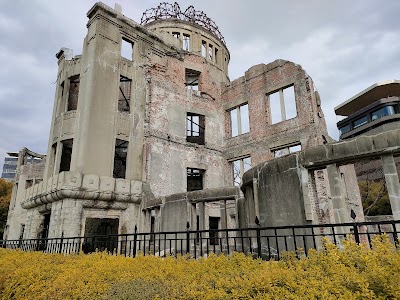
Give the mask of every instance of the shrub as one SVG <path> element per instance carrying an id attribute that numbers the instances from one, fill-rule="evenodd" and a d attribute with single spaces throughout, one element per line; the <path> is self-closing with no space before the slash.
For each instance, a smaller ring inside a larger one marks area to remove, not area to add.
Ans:
<path id="1" fill-rule="evenodd" d="M 0 249 L 0 299 L 7 299 L 300 299 L 396 299 L 400 297 L 400 286 L 397 281 L 400 276 L 400 251 L 391 244 L 386 236 L 374 239 L 373 250 L 364 245 L 358 245 L 351 241 L 344 241 L 343 249 L 339 249 L 326 241 L 322 251 L 310 250 L 308 257 L 296 258 L 294 254 L 289 253 L 280 261 L 260 261 L 236 252 L 232 256 L 214 255 L 197 260 L 190 259 L 186 257 L 172 257 L 162 258 L 151 256 L 140 256 L 132 258 L 99 253 L 64 256 L 59 254 L 27 253 L 20 251 Z"/>

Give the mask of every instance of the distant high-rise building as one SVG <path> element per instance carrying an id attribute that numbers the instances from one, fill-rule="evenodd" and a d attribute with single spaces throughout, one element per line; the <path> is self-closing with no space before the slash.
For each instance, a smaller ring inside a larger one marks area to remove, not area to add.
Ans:
<path id="1" fill-rule="evenodd" d="M 16 172 L 18 157 L 18 152 L 8 152 L 7 155 L 9 155 L 5 157 L 4 162 L 3 169 L 1 177 L 2 178 L 8 181 L 10 181 L 14 179 Z"/>

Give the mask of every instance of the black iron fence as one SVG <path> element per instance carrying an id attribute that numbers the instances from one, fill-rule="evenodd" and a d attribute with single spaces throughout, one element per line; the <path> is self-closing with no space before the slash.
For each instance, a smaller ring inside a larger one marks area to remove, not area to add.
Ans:
<path id="1" fill-rule="evenodd" d="M 307 255 L 309 249 L 318 249 L 322 247 L 324 238 L 328 239 L 339 247 L 341 247 L 343 239 L 350 237 L 357 243 L 364 243 L 370 246 L 374 236 L 386 233 L 393 243 L 397 245 L 400 232 L 400 221 L 382 221 L 376 222 L 349 223 L 316 225 L 267 227 L 244 228 L 234 229 L 202 230 L 194 231 L 189 228 L 185 231 L 144 233 L 135 232 L 131 234 L 109 235 L 85 237 L 65 237 L 41 239 L 0 240 L 0 247 L 14 249 L 20 249 L 24 251 L 41 251 L 47 253 L 59 253 L 68 254 L 81 252 L 86 253 L 97 251 L 107 251 L 134 258 L 137 254 L 161 256 L 183 254 L 195 258 L 206 256 L 211 252 L 229 254 L 233 252 L 241 252 L 265 259 L 280 259 L 284 252 L 296 250 L 299 255 Z"/>

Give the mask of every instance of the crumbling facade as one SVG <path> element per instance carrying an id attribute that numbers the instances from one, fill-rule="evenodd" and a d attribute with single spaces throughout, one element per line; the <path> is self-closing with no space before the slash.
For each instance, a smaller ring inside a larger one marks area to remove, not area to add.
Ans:
<path id="1" fill-rule="evenodd" d="M 10 207 L 6 239 L 21 238 L 20 227 L 24 227 L 23 238 L 74 236 L 133 232 L 135 227 L 144 232 L 186 229 L 187 224 L 193 229 L 227 228 L 253 226 L 256 218 L 269 209 L 259 196 L 248 200 L 250 193 L 244 185 L 245 199 L 240 189 L 243 174 L 254 166 L 297 151 L 306 150 L 331 141 L 328 135 L 319 97 L 312 80 L 300 66 L 288 61 L 280 60 L 251 67 L 242 77 L 231 82 L 228 77 L 229 51 L 221 34 L 213 21 L 192 7 L 182 12 L 177 4 L 171 5 L 165 4 L 144 13 L 141 25 L 123 16 L 118 5 L 114 9 L 97 2 L 88 12 L 88 32 L 84 42 L 82 55 L 73 56 L 70 49 L 62 48 L 57 56 L 59 66 L 52 122 L 43 181 L 18 192 L 14 202 L 20 212 L 17 216 Z M 318 218 L 317 207 L 306 208 L 300 201 L 293 209 L 300 217 L 276 215 L 274 223 L 299 224 L 330 222 L 335 218 Z M 320 196 L 330 201 L 327 172 L 322 172 L 312 180 L 321 191 Z M 360 205 L 356 193 L 346 199 Z M 253 188 L 257 187 L 258 179 L 254 176 Z M 272 206 L 279 205 L 278 196 Z"/>

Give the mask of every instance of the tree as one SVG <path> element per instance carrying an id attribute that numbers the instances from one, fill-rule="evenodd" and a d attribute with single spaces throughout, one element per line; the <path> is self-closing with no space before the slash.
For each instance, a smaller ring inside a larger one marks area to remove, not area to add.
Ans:
<path id="1" fill-rule="evenodd" d="M 392 213 L 390 202 L 384 179 L 375 181 L 371 180 L 363 180 L 359 181 L 359 185 L 360 193 L 364 210 L 364 214 L 367 216 L 384 215 L 391 215 Z"/>
<path id="2" fill-rule="evenodd" d="M 9 206 L 13 187 L 13 183 L 0 178 L 0 234 L 1 238 L 3 236 L 4 228 L 6 224 Z"/>

